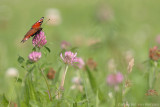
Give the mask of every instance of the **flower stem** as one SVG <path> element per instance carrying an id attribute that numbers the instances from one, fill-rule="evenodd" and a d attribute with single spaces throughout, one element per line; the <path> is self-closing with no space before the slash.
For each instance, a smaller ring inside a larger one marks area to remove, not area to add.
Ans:
<path id="1" fill-rule="evenodd" d="M 11 101 L 14 94 L 15 87 L 14 85 L 13 91 L 11 95 L 11 97 L 8 104 L 8 107 L 10 107 Z M 16 85 L 19 77 L 19 73 L 16 79 L 15 85 Z"/>
<path id="2" fill-rule="evenodd" d="M 50 101 L 52 101 L 52 97 L 51 94 L 48 82 L 43 71 L 41 69 L 41 72 L 43 76 L 46 83 L 48 89 L 49 97 Z"/>
<path id="3" fill-rule="evenodd" d="M 151 90 L 154 86 L 155 81 L 156 77 L 155 79 L 156 75 L 156 73 L 155 75 L 157 68 L 157 62 L 154 62 L 154 66 L 153 66 L 151 71 L 149 73 L 149 87 Z"/>
<path id="4" fill-rule="evenodd" d="M 62 76 L 61 85 L 60 84 L 60 89 L 64 89 L 64 83 L 66 74 L 68 69 L 68 65 L 66 65 L 65 68 L 65 70 Z"/>

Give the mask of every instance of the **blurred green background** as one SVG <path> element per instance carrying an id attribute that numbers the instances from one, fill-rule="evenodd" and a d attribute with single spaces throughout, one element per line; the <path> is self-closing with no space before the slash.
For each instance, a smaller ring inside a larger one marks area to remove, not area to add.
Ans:
<path id="1" fill-rule="evenodd" d="M 51 26 L 43 25 L 45 31 L 49 42 L 56 44 L 61 42 L 61 40 L 65 40 L 73 43 L 76 36 L 79 36 L 85 40 L 91 38 L 100 39 L 102 43 L 103 41 L 105 46 L 104 50 L 106 53 L 96 51 L 93 55 L 98 54 L 103 54 L 103 60 L 108 57 L 111 52 L 109 49 L 115 47 L 119 49 L 124 51 L 130 49 L 136 51 L 136 57 L 140 60 L 145 60 L 147 56 L 148 47 L 154 42 L 154 37 L 159 34 L 159 25 L 158 21 L 160 17 L 159 12 L 159 1 L 141 0 L 105 0 L 95 0 L 77 1 L 71 0 L 67 1 L 59 0 L 61 1 L 49 0 L 42 0 L 34 1 L 26 0 L 28 1 L 18 0 L 11 1 L 9 0 L 0 0 L 0 33 L 1 37 L 0 41 L 1 45 L 1 50 L 0 54 L 1 58 L 1 65 L 0 69 L 3 70 L 10 66 L 16 66 L 16 61 L 18 54 L 26 54 L 27 50 L 31 49 L 31 39 L 24 44 L 20 44 L 20 42 L 26 33 L 34 23 L 38 20 L 43 16 L 45 17 L 47 9 L 51 8 L 55 8 L 59 10 L 62 19 L 62 23 L 58 26 Z M 99 12 L 102 7 L 108 12 L 108 20 L 107 18 L 101 21 L 103 19 L 98 19 L 97 12 Z M 89 56 L 92 53 L 87 52 Z"/>
<path id="2" fill-rule="evenodd" d="M 156 0 L 66 0 L 68 1 L 62 0 L 0 0 L 0 75 L 4 74 L 8 68 L 13 67 L 18 69 L 20 75 L 23 75 L 23 71 L 17 63 L 17 59 L 19 55 L 24 56 L 26 59 L 32 48 L 32 39 L 30 39 L 24 43 L 20 43 L 26 33 L 36 21 L 38 21 L 43 15 L 45 18 L 42 27 L 47 37 L 48 42 L 47 46 L 51 49 L 51 53 L 48 58 L 49 62 L 53 62 L 52 63 L 53 68 L 58 69 L 58 60 L 59 53 L 61 49 L 60 44 L 63 40 L 67 41 L 71 43 L 73 47 L 78 47 L 78 56 L 84 57 L 85 62 L 89 57 L 94 58 L 98 66 L 98 70 L 95 74 L 98 83 L 103 85 L 99 87 L 105 87 L 105 79 L 108 73 L 108 59 L 114 59 L 117 65 L 117 69 L 124 73 L 126 72 L 127 66 L 125 59 L 125 55 L 127 51 L 131 51 L 135 59 L 135 65 L 134 72 L 132 76 L 135 80 L 139 84 L 135 86 L 136 91 L 133 90 L 133 94 L 138 93 L 137 89 L 141 85 L 140 93 L 144 94 L 148 90 L 145 89 L 146 85 L 146 80 L 141 78 L 141 75 L 146 71 L 147 67 L 141 64 L 148 59 L 148 49 L 154 45 L 159 45 L 155 42 L 155 38 L 160 32 L 160 25 L 159 21 L 160 17 L 159 11 L 160 13 L 160 1 Z M 60 17 L 60 23 L 56 25 L 49 25 L 46 18 L 48 14 L 47 11 L 50 9 L 54 9 L 58 10 Z M 158 81 L 156 88 L 159 90 L 160 86 Z M 156 97 L 153 101 L 158 101 L 160 97 Z M 130 97 L 131 101 L 137 100 Z M 145 102 L 142 96 L 139 98 Z M 71 72 L 67 75 L 72 75 L 73 72 Z"/>

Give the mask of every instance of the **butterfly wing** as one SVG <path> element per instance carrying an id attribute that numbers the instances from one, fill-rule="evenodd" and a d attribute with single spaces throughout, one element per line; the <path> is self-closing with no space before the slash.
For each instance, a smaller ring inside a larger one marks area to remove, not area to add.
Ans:
<path id="1" fill-rule="evenodd" d="M 37 21 L 33 26 L 32 24 L 32 28 L 38 29 L 42 26 L 41 25 L 43 22 L 44 17 L 41 18 L 41 19 Z"/>
<path id="2" fill-rule="evenodd" d="M 32 27 L 26 34 L 21 42 L 23 42 L 23 43 L 27 40 L 32 36 L 33 36 L 38 32 L 42 30 L 41 25 L 43 22 L 44 17 L 41 18 L 41 19 L 36 22 L 36 23 L 32 25 Z"/>
<path id="3" fill-rule="evenodd" d="M 26 34 L 21 42 L 25 43 L 24 42 L 26 41 L 38 31 L 38 29 L 35 29 L 31 28 Z"/>

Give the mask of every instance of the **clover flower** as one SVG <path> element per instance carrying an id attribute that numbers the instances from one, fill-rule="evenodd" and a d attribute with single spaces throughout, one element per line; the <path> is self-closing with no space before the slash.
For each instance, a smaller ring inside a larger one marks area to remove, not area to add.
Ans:
<path id="1" fill-rule="evenodd" d="M 119 72 L 115 73 L 117 74 L 112 74 L 108 75 L 106 80 L 108 84 L 108 85 L 112 86 L 116 86 L 122 82 L 123 80 L 123 75 Z"/>
<path id="2" fill-rule="evenodd" d="M 70 51 L 66 51 L 64 57 L 63 56 L 61 52 L 60 56 L 61 58 L 64 62 L 64 63 L 73 65 L 74 62 L 77 62 L 76 57 L 77 53 L 73 53 Z"/>
<path id="3" fill-rule="evenodd" d="M 50 68 L 47 75 L 48 79 L 54 79 L 55 77 L 56 71 L 52 68 Z"/>
<path id="4" fill-rule="evenodd" d="M 97 10 L 97 11 L 96 15 L 98 20 L 102 22 L 109 21 L 113 20 L 114 18 L 114 13 L 112 9 L 112 8 L 109 7 L 109 6 L 102 4 L 104 5 L 100 5 L 100 6 Z"/>
<path id="5" fill-rule="evenodd" d="M 158 96 L 158 92 L 157 91 L 153 89 L 149 89 L 145 95 L 148 96 L 156 96 L 154 95 Z"/>
<path id="6" fill-rule="evenodd" d="M 36 34 L 33 39 L 32 42 L 33 46 L 36 47 L 40 48 L 44 46 L 47 42 L 46 37 L 43 31 L 40 31 L 40 33 Z"/>
<path id="7" fill-rule="evenodd" d="M 80 92 L 84 92 L 83 91 L 82 79 L 79 77 L 73 77 L 72 80 L 73 85 L 71 87 L 72 90 L 75 90 L 76 89 L 80 91 Z"/>
<path id="8" fill-rule="evenodd" d="M 77 84 L 82 84 L 82 79 L 81 78 L 76 76 L 77 77 L 73 77 L 72 79 L 72 83 Z"/>
<path id="9" fill-rule="evenodd" d="M 84 67 L 85 63 L 82 58 L 79 57 L 78 59 L 78 57 L 75 59 L 77 63 L 75 63 L 76 67 L 79 67 L 77 68 L 82 69 Z"/>
<path id="10" fill-rule="evenodd" d="M 70 45 L 71 47 L 71 44 L 70 43 L 66 41 L 62 41 L 61 44 L 61 48 L 66 50 Z"/>
<path id="11" fill-rule="evenodd" d="M 108 64 L 107 64 L 109 72 L 113 72 L 116 71 L 116 64 L 114 59 L 109 59 Z"/>
<path id="12" fill-rule="evenodd" d="M 19 74 L 17 69 L 15 68 L 8 68 L 6 72 L 6 76 L 11 77 L 17 77 Z"/>
<path id="13" fill-rule="evenodd" d="M 124 54 L 126 62 L 129 63 L 130 61 L 134 56 L 134 52 L 131 50 L 129 50 L 124 53 Z"/>
<path id="14" fill-rule="evenodd" d="M 150 60 L 151 59 L 156 61 L 159 60 L 160 56 L 160 51 L 157 46 L 152 47 L 154 48 L 150 48 L 149 53 Z"/>
<path id="15" fill-rule="evenodd" d="M 48 25 L 55 26 L 60 25 L 62 23 L 62 19 L 61 14 L 59 10 L 55 8 L 50 8 L 46 10 L 46 19 L 50 21 L 47 22 Z"/>
<path id="16" fill-rule="evenodd" d="M 41 52 L 34 52 L 30 53 L 28 57 L 30 61 L 35 62 L 37 62 L 41 57 Z"/>
<path id="17" fill-rule="evenodd" d="M 155 39 L 155 40 L 159 45 L 160 43 L 160 35 L 158 35 Z"/>
<path id="18" fill-rule="evenodd" d="M 97 66 L 96 60 L 95 62 L 93 59 L 94 58 L 89 58 L 86 63 L 88 67 L 92 70 L 96 70 Z"/>

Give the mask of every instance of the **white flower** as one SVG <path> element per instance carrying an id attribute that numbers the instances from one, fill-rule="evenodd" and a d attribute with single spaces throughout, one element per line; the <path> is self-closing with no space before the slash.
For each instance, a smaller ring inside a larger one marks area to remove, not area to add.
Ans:
<path id="1" fill-rule="evenodd" d="M 109 98 L 113 98 L 113 96 L 112 92 L 109 92 L 108 94 Z"/>
<path id="2" fill-rule="evenodd" d="M 61 16 L 59 10 L 54 8 L 49 8 L 51 9 L 47 9 L 46 12 L 46 19 L 50 21 L 47 22 L 48 25 L 57 25 L 61 24 L 62 21 Z"/>
<path id="3" fill-rule="evenodd" d="M 84 92 L 83 91 L 82 79 L 79 77 L 73 77 L 72 80 L 73 85 L 71 87 L 72 90 L 76 89 L 80 91 L 80 92 Z"/>
<path id="4" fill-rule="evenodd" d="M 73 77 L 72 79 L 72 83 L 77 84 L 75 85 L 80 85 L 82 82 L 81 78 L 79 77 Z"/>
<path id="5" fill-rule="evenodd" d="M 7 68 L 6 75 L 6 76 L 11 77 L 16 77 L 20 74 L 18 74 L 18 70 L 15 68 L 9 68 L 8 70 Z"/>

